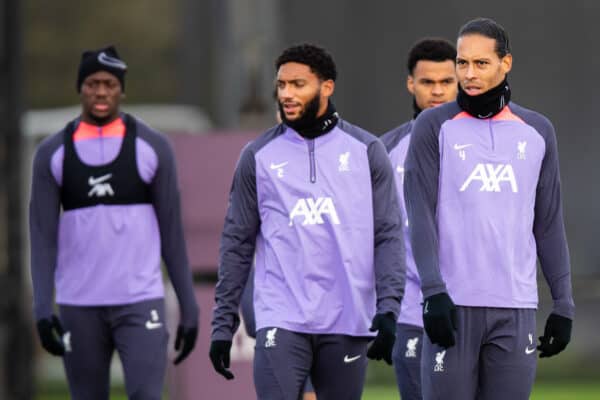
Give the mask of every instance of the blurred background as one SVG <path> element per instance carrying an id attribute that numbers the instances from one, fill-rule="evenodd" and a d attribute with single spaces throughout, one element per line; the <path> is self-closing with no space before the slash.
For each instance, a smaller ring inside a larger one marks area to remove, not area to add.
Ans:
<path id="1" fill-rule="evenodd" d="M 240 329 L 233 355 L 237 379 L 229 387 L 209 368 L 207 358 L 213 288 L 216 275 L 217 246 L 233 169 L 241 147 L 274 123 L 273 83 L 275 72 L 273 61 L 284 47 L 305 41 L 321 44 L 333 54 L 339 75 L 333 100 L 342 117 L 378 135 L 412 117 L 411 99 L 405 88 L 407 50 L 423 36 L 443 36 L 454 42 L 460 25 L 481 15 L 497 20 L 509 32 L 514 58 L 513 72 L 509 76 L 514 101 L 545 114 L 553 121 L 558 137 L 566 224 L 571 254 L 574 290 L 577 309 L 573 340 L 567 351 L 556 358 L 540 360 L 536 387 L 565 388 L 565 398 L 600 398 L 599 356 L 600 258 L 600 194 L 598 152 L 600 137 L 596 114 L 600 106 L 600 54 L 597 49 L 600 36 L 600 2 L 591 0 L 551 1 L 545 0 L 483 2 L 472 0 L 450 0 L 439 2 L 320 0 L 289 1 L 279 0 L 107 0 L 103 2 L 11 0 L 0 0 L 0 291 L 0 399 L 67 399 L 61 361 L 41 352 L 32 321 L 27 230 L 27 211 L 31 159 L 36 144 L 46 135 L 56 132 L 79 113 L 79 99 L 74 85 L 81 51 L 114 44 L 129 67 L 126 83 L 127 100 L 122 108 L 171 136 L 178 159 L 185 228 L 201 312 L 201 335 L 194 354 L 181 367 L 169 370 L 165 398 L 254 399 L 251 383 L 252 342 Z M 392 368 L 374 364 L 369 370 L 366 398 L 396 398 Z M 540 273 L 539 335 L 551 306 L 547 287 Z M 113 373 L 114 398 L 122 398 L 122 375 L 117 361 Z M 171 297 L 171 322 L 177 323 L 177 307 Z M 591 397 L 579 394 L 576 388 L 585 386 Z"/>

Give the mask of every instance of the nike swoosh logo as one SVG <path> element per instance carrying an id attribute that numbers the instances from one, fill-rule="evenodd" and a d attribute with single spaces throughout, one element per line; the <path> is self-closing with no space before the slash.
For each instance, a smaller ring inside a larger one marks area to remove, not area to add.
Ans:
<path id="1" fill-rule="evenodd" d="M 344 360 L 345 363 L 350 363 L 354 361 L 355 361 L 361 357 L 361 355 L 353 356 L 355 357 L 350 357 L 347 355 L 345 355 Z"/>
<path id="2" fill-rule="evenodd" d="M 91 176 L 89 177 L 88 184 L 91 186 L 95 186 L 95 185 L 103 182 L 111 178 L 112 176 L 112 174 L 111 173 L 95 178 Z"/>
<path id="3" fill-rule="evenodd" d="M 282 168 L 288 164 L 287 160 L 286 162 L 281 162 L 283 163 L 277 164 L 271 163 L 269 168 L 273 170 Z"/>
<path id="4" fill-rule="evenodd" d="M 112 57 L 108 56 L 105 52 L 102 52 L 98 55 L 97 60 L 102 64 L 111 67 L 123 70 L 127 70 L 127 66 L 122 60 Z"/>
<path id="5" fill-rule="evenodd" d="M 145 323 L 146 329 L 151 330 L 157 329 L 161 327 L 163 323 L 159 322 L 146 321 L 146 325 Z"/>
<path id="6" fill-rule="evenodd" d="M 466 144 L 462 145 L 454 144 L 454 149 L 457 150 L 461 150 L 466 148 L 472 146 L 472 144 Z"/>
<path id="7" fill-rule="evenodd" d="M 536 350 L 535 348 L 531 349 L 528 347 L 526 347 L 525 352 L 527 354 L 531 354 L 535 352 Z"/>

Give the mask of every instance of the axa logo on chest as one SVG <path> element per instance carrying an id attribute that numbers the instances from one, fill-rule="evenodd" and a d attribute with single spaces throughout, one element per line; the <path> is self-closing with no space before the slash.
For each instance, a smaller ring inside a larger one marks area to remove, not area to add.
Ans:
<path id="1" fill-rule="evenodd" d="M 510 190 L 514 193 L 518 193 L 518 187 L 513 168 L 511 164 L 504 164 L 478 163 L 461 187 L 459 192 L 462 192 L 466 190 L 472 182 L 479 181 L 481 184 L 478 191 L 495 192 L 501 192 L 503 187 L 504 188 L 510 187 Z"/>
<path id="2" fill-rule="evenodd" d="M 303 217 L 302 225 L 319 225 L 325 223 L 324 216 L 327 216 L 328 221 L 336 225 L 340 224 L 340 222 L 334 203 L 331 197 L 323 197 L 311 198 L 302 198 L 298 199 L 289 216 L 289 226 L 293 226 L 296 217 Z"/>
<path id="3" fill-rule="evenodd" d="M 111 173 L 98 177 L 90 176 L 88 180 L 88 185 L 92 187 L 88 193 L 88 197 L 96 196 L 97 197 L 114 196 L 114 192 L 112 186 L 107 181 L 112 177 Z"/>

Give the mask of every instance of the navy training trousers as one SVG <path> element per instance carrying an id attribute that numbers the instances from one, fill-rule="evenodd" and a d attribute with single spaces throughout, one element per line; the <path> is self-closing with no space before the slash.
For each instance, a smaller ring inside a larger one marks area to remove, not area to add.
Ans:
<path id="1" fill-rule="evenodd" d="M 109 400 L 110 365 L 114 350 L 118 352 L 123 368 L 127 395 L 130 400 L 161 400 L 166 366 L 168 334 L 164 322 L 164 299 L 154 299 L 131 304 L 114 306 L 60 306 L 60 316 L 65 332 L 63 339 L 67 350 L 63 359 L 71 397 L 75 400 Z"/>
<path id="2" fill-rule="evenodd" d="M 531 392 L 535 377 L 537 361 L 535 309 L 519 309 L 457 306 L 457 319 L 456 345 L 447 349 L 432 344 L 425 333 L 422 354 L 422 391 L 424 400 L 505 400 L 528 400 Z"/>
<path id="3" fill-rule="evenodd" d="M 300 398 L 306 379 L 310 375 L 318 400 L 359 400 L 362 394 L 368 361 L 366 357 L 367 348 L 370 338 L 331 334 L 309 334 L 294 332 L 274 327 L 257 330 L 254 364 L 254 379 L 258 400 L 296 400 Z"/>

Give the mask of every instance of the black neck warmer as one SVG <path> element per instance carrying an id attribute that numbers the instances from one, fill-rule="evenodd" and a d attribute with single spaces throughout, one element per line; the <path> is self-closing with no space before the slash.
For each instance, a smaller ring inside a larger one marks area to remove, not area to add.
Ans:
<path id="1" fill-rule="evenodd" d="M 419 108 L 417 104 L 416 99 L 417 98 L 413 97 L 413 105 L 412 103 L 414 113 L 413 114 L 413 119 L 416 119 L 418 115 L 422 112 L 422 109 Z"/>
<path id="2" fill-rule="evenodd" d="M 324 114 L 320 117 L 316 117 L 319 105 L 319 97 L 317 96 L 309 103 L 308 103 L 304 114 L 299 119 L 292 121 L 286 119 L 280 104 L 280 112 L 284 123 L 293 129 L 306 139 L 313 139 L 326 133 L 333 129 L 336 125 L 339 117 L 332 102 L 328 101 L 328 106 Z"/>
<path id="3" fill-rule="evenodd" d="M 499 113 L 510 100 L 511 91 L 506 77 L 499 85 L 491 89 L 486 92 L 476 96 L 470 96 L 459 86 L 457 101 L 458 105 L 465 111 L 476 118 L 483 119 L 490 118 Z"/>

